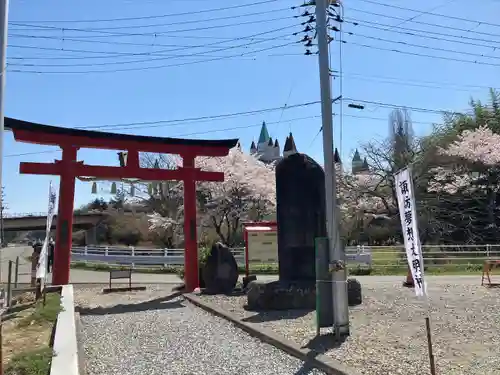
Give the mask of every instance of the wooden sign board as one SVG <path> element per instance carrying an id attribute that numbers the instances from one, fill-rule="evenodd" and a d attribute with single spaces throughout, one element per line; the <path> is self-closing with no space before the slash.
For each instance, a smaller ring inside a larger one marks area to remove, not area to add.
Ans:
<path id="1" fill-rule="evenodd" d="M 132 272 L 131 268 L 127 270 L 111 270 L 110 273 L 110 279 L 120 279 L 131 278 Z"/>
<path id="2" fill-rule="evenodd" d="M 260 263 L 277 262 L 278 260 L 278 248 L 277 231 L 270 228 L 262 227 L 256 227 L 252 228 L 247 228 L 248 232 L 247 236 L 248 240 L 248 257 L 250 262 Z"/>

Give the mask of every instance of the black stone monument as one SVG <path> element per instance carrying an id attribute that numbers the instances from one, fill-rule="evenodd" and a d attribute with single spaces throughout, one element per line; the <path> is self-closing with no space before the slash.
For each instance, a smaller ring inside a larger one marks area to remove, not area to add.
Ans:
<path id="1" fill-rule="evenodd" d="M 279 272 L 279 281 L 273 282 L 265 282 L 253 281 L 248 285 L 248 309 L 260 310 L 273 309 L 277 310 L 306 308 L 314 309 L 316 304 L 315 293 L 315 237 L 326 237 L 325 188 L 325 180 L 323 168 L 311 158 L 305 154 L 295 153 L 281 160 L 276 167 L 276 182 Z"/>
<path id="2" fill-rule="evenodd" d="M 277 224 L 278 232 L 279 280 L 286 282 L 315 283 L 315 237 L 327 237 L 326 226 L 325 199 L 325 177 L 323 169 L 316 161 L 304 154 L 296 153 L 282 160 L 276 167 Z"/>

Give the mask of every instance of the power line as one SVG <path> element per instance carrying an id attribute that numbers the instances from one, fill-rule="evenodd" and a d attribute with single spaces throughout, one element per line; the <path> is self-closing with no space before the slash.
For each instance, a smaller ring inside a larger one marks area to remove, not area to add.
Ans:
<path id="1" fill-rule="evenodd" d="M 356 72 L 347 72 L 342 75 L 347 78 L 369 80 L 377 82 L 414 87 L 431 88 L 435 89 L 461 91 L 467 92 L 473 89 L 490 89 L 492 86 L 481 85 L 460 84 L 440 81 L 418 80 L 410 80 L 399 77 L 384 76 L 378 75 L 367 75 Z M 116 56 L 126 55 L 124 56 L 136 55 L 132 53 L 83 50 L 65 49 L 61 50 L 57 48 L 30 46 L 14 45 L 10 45 L 11 48 L 22 48 L 40 50 L 84 53 L 107 54 L 117 54 Z M 10 57 L 10 59 L 47 59 L 51 60 L 62 59 L 79 59 L 90 58 L 94 56 L 88 57 Z M 299 56 L 304 55 L 301 53 L 299 54 L 279 54 L 265 55 L 265 57 L 294 55 Z M 156 55 L 156 53 L 152 51 L 151 55 Z M 114 56 L 105 56 L 108 57 L 116 57 Z M 99 56 L 95 58 L 103 58 Z M 337 73 L 335 76 L 339 76 Z"/>
<path id="2" fill-rule="evenodd" d="M 248 55 L 230 57 L 228 60 L 237 60 L 240 56 L 242 60 L 250 61 L 254 61 L 261 58 L 277 57 L 298 56 L 304 56 L 304 53 L 284 53 L 262 54 L 251 56 L 249 52 Z M 18 61 L 31 60 L 58 60 L 61 58 L 47 57 L 48 58 L 35 56 L 21 57 L 13 56 L 15 57 L 9 57 L 10 60 Z M 184 59 L 193 57 L 195 58 L 199 56 L 188 55 L 162 54 L 161 56 L 172 58 L 176 58 Z M 204 57 L 218 59 L 224 59 L 228 56 L 218 55 L 213 55 L 208 52 L 202 56 Z M 75 59 L 79 59 L 76 57 L 65 57 L 67 58 L 62 58 L 63 60 L 68 59 L 72 60 Z M 24 64 L 24 66 L 40 66 L 35 64 Z M 72 67 L 76 65 L 67 65 L 65 66 Z M 259 53 L 257 49 L 252 52 Z M 87 58 L 82 57 L 83 60 Z M 135 61 L 131 61 L 132 64 Z"/>
<path id="3" fill-rule="evenodd" d="M 78 49 L 56 48 L 36 46 L 16 45 L 9 45 L 9 48 L 14 48 L 47 51 L 65 52 L 76 53 L 86 53 L 100 55 L 102 56 L 55 56 L 10 56 L 7 58 L 14 60 L 66 60 L 99 59 L 113 58 L 128 57 L 149 55 L 154 56 L 168 56 L 160 51 L 156 52 L 142 52 L 138 53 L 105 51 L 87 50 Z M 191 48 L 191 46 L 181 45 L 172 45 L 172 47 L 183 48 Z M 214 46 L 213 46 L 203 48 L 219 48 Z"/>
<path id="4" fill-rule="evenodd" d="M 351 45 L 361 46 L 360 47 L 373 49 L 383 51 L 393 52 L 413 56 L 424 57 L 434 59 L 450 61 L 466 63 L 474 64 L 479 65 L 493 66 L 498 67 L 500 64 L 496 64 L 492 63 L 461 59 L 450 57 L 432 55 L 407 51 L 404 51 L 396 49 L 386 48 L 359 43 L 343 41 Z"/>
<path id="5" fill-rule="evenodd" d="M 344 32 L 346 34 L 364 38 L 374 40 L 380 41 L 388 43 L 399 44 L 407 46 L 433 50 L 437 51 L 444 52 L 459 54 L 469 56 L 488 58 L 495 59 L 500 59 L 500 56 L 489 56 L 484 54 L 480 54 L 471 52 L 448 49 L 439 47 L 435 47 L 407 42 L 388 39 L 366 35 L 350 32 Z"/>
<path id="6" fill-rule="evenodd" d="M 415 11 L 419 13 L 415 15 L 408 18 L 403 21 L 399 22 L 398 24 L 389 26 L 388 29 L 390 29 L 394 27 L 399 26 L 408 22 L 410 22 L 414 20 L 419 17 L 429 14 L 435 10 L 443 7 L 444 6 L 448 5 L 451 3 L 457 1 L 455 0 L 449 0 L 428 10 L 417 11 Z"/>
<path id="7" fill-rule="evenodd" d="M 153 47 L 171 47 L 171 45 L 160 44 L 156 43 L 147 43 L 126 42 L 108 41 L 98 40 L 78 39 L 62 37 L 48 36 L 14 34 L 9 37 L 15 37 L 33 39 L 39 39 L 60 40 L 61 42 L 68 41 L 84 43 L 90 43 L 114 45 L 119 45 L 142 46 L 150 48 Z M 254 40 L 267 41 L 267 38 L 255 38 L 263 35 L 272 34 L 276 32 L 298 27 L 294 24 L 291 25 L 274 29 L 268 30 L 253 34 L 234 38 L 228 38 L 207 44 L 193 45 L 172 49 L 157 51 L 155 52 L 170 52 L 186 50 L 193 48 L 205 48 L 215 46 L 234 41 L 245 40 Z M 188 37 L 191 38 L 198 38 L 196 37 Z"/>
<path id="8" fill-rule="evenodd" d="M 392 27 L 399 30 L 403 30 L 412 32 L 416 32 L 434 35 L 449 37 L 456 38 L 462 40 L 467 40 L 483 42 L 500 44 L 500 41 L 489 39 L 470 37 L 461 35 L 457 35 L 446 33 L 431 31 L 427 30 L 415 29 L 404 27 L 394 26 Z M 346 20 L 350 20 L 356 22 L 361 22 L 367 24 L 382 26 L 388 26 L 387 24 L 376 22 L 364 20 L 355 19 L 351 18 L 346 18 Z M 383 31 L 389 31 L 388 29 Z M 492 48 L 492 46 L 488 47 Z"/>
<path id="9" fill-rule="evenodd" d="M 347 78 L 367 80 L 371 80 L 377 82 L 406 86 L 410 86 L 426 88 L 442 89 L 449 90 L 469 92 L 472 89 L 483 89 L 487 90 L 491 88 L 490 86 L 482 85 L 478 85 L 456 84 L 448 82 L 433 81 L 421 80 L 406 80 L 401 78 L 395 77 L 384 76 L 376 75 L 367 75 L 356 73 L 344 73 L 343 76 Z"/>
<path id="10" fill-rule="evenodd" d="M 261 127 L 261 122 L 249 125 L 235 126 L 229 128 L 215 129 L 208 130 L 196 132 L 187 133 L 179 134 L 172 137 L 183 137 L 221 132 L 225 132 L 237 129 L 244 129 L 256 127 Z M 285 120 L 266 122 L 267 125 L 295 122 L 296 121 L 301 121 L 309 119 L 318 118 L 322 117 L 319 115 L 311 115 L 313 116 L 308 116 L 289 119 Z M 32 152 L 16 154 L 10 154 L 3 157 L 18 157 L 32 155 L 36 155 L 45 153 L 49 153 L 60 152 L 60 150 L 43 150 L 45 151 Z M 143 126 L 143 128 L 150 128 L 150 126 Z"/>
<path id="11" fill-rule="evenodd" d="M 94 31 L 109 30 L 131 29 L 135 29 L 157 27 L 162 27 L 179 25 L 203 23 L 224 20 L 232 20 L 237 18 L 248 17 L 259 15 L 282 12 L 291 10 L 290 6 L 285 8 L 282 8 L 269 10 L 250 13 L 246 13 L 233 15 L 229 16 L 217 17 L 195 20 L 189 20 L 166 23 L 149 24 L 135 25 L 130 25 L 106 27 L 90 28 L 79 28 L 78 30 Z M 31 25 L 18 29 L 11 29 L 8 31 L 40 31 L 41 26 L 35 25 Z M 65 28 L 55 27 L 55 29 L 60 30 L 68 30 Z M 17 23 L 18 26 L 22 23 Z M 29 25 L 29 24 L 22 24 L 24 25 Z"/>
<path id="12" fill-rule="evenodd" d="M 342 101 L 348 101 L 367 104 L 375 105 L 379 107 L 390 108 L 395 108 L 406 109 L 418 112 L 427 113 L 443 114 L 460 115 L 464 115 L 464 112 L 459 112 L 447 110 L 439 109 L 433 109 L 421 107 L 417 107 L 404 105 L 400 105 L 392 103 L 388 103 L 377 101 L 373 101 L 351 98 L 343 98 Z"/>
<path id="13" fill-rule="evenodd" d="M 164 65 L 143 67 L 108 70 L 67 71 L 50 71 L 32 70 L 10 69 L 10 66 L 25 66 L 28 64 L 8 64 L 8 71 L 12 72 L 21 73 L 46 74 L 79 74 L 102 73 L 109 73 L 133 71 L 141 71 L 145 70 L 158 69 L 210 62 L 228 59 L 265 51 L 276 48 L 281 48 L 292 45 L 298 42 L 292 42 L 290 43 L 286 43 L 239 54 L 211 58 L 204 60 L 186 62 L 175 64 Z M 451 57 L 439 56 L 396 49 L 387 48 L 349 41 L 350 42 L 344 40 L 341 42 L 348 44 L 377 50 L 393 52 L 413 56 L 423 57 L 435 59 L 474 64 L 478 65 L 495 66 L 495 67 L 500 66 L 500 64 L 491 63 L 482 61 L 460 59 Z M 89 64 L 85 66 L 96 66 L 100 64 Z M 149 59 L 145 61 L 148 62 L 159 59 Z M 435 49 L 432 47 L 424 46 L 424 48 Z M 78 64 L 72 65 L 63 65 L 66 66 L 78 66 Z M 45 64 L 48 66 L 57 66 L 55 65 Z M 423 47 L 418 45 L 413 45 L 417 47 Z M 37 65 L 31 64 L 28 66 L 35 66 Z M 167 58 L 163 58 L 160 60 L 169 59 Z M 410 46 L 412 44 L 406 44 Z M 105 65 L 109 64 L 103 63 Z"/>
<path id="14" fill-rule="evenodd" d="M 163 124 L 161 126 L 168 126 L 168 124 L 184 124 L 195 121 L 205 120 L 226 119 L 234 117 L 241 116 L 260 114 L 269 112 L 280 111 L 284 108 L 287 110 L 297 108 L 306 107 L 320 103 L 320 101 L 311 101 L 285 106 L 273 107 L 262 109 L 248 111 L 236 112 L 225 114 L 203 116 L 170 120 L 145 121 L 139 122 L 122 123 L 112 124 L 106 124 L 87 126 L 71 127 L 77 129 L 93 129 L 116 128 L 118 127 L 123 128 L 128 128 L 135 125 L 144 126 Z"/>
<path id="15" fill-rule="evenodd" d="M 75 71 L 46 71 L 34 70 L 14 69 L 10 69 L 10 66 L 15 64 L 7 64 L 8 72 L 40 74 L 80 74 L 103 73 L 112 73 L 136 71 L 141 71 L 166 68 L 171 67 L 176 67 L 218 61 L 242 57 L 240 56 L 247 55 L 267 51 L 269 50 L 283 48 L 292 45 L 294 45 L 298 42 L 291 42 L 279 45 L 275 45 L 257 50 L 254 50 L 250 52 L 245 52 L 233 55 L 210 58 L 209 59 L 172 64 L 143 67 L 131 68 L 125 68 L 109 70 L 97 70 Z"/>
<path id="16" fill-rule="evenodd" d="M 245 116 L 287 109 L 297 108 L 319 104 L 320 100 L 292 105 L 257 110 L 240 112 L 227 114 L 207 116 L 170 120 L 148 121 L 129 123 L 108 124 L 91 126 L 72 127 L 76 129 L 100 129 L 107 128 L 124 129 L 151 128 L 157 126 L 167 126 L 186 125 L 193 122 L 204 122 L 216 120 L 223 120 L 238 116 Z M 417 112 L 439 114 L 464 115 L 466 113 L 447 110 L 401 105 L 376 101 L 358 99 L 346 98 L 342 101 L 349 101 L 371 105 L 374 105 L 378 107 L 407 109 Z M 261 123 L 257 124 L 240 126 L 222 129 L 214 129 L 198 132 L 177 135 L 174 137 L 179 137 L 210 133 L 261 126 Z M 289 122 L 315 118 L 319 118 L 319 115 L 313 115 L 304 117 L 295 118 L 273 122 L 265 122 L 268 124 L 277 124 L 284 122 Z M 43 150 L 45 151 L 5 155 L 5 157 L 15 157 L 40 154 L 45 153 L 56 152 L 59 150 Z M 348 117 L 381 121 L 387 121 L 387 118 L 374 117 L 358 115 L 344 114 L 344 116 Z M 423 124 L 432 125 L 436 122 L 425 122 L 411 121 L 415 124 Z"/>
<path id="17" fill-rule="evenodd" d="M 202 131 L 179 134 L 172 137 L 183 137 L 206 134 L 210 134 L 220 132 L 225 132 L 237 129 L 244 129 L 262 126 L 260 122 L 249 125 L 235 126 L 227 128 L 214 129 Z M 308 116 L 289 119 L 283 120 L 266 122 L 267 125 L 278 125 L 282 123 L 288 123 L 310 119 L 319 118 L 322 116 L 318 115 L 311 115 L 313 116 Z M 36 155 L 45 153 L 49 153 L 60 152 L 60 150 L 45 150 L 43 151 L 31 152 L 5 155 L 4 157 L 19 157 L 23 156 Z M 383 118 L 367 116 L 345 114 L 344 116 L 353 118 L 374 120 L 379 121 L 387 121 L 387 118 Z M 411 121 L 415 124 L 420 124 L 433 125 L 433 122 L 425 122 Z M 142 128 L 151 128 L 151 126 L 142 126 Z M 282 107 L 283 110 L 287 108 Z M 127 129 L 128 127 L 123 128 Z"/>
<path id="18" fill-rule="evenodd" d="M 484 25 L 496 27 L 500 27 L 500 24 L 491 23 L 486 21 L 476 20 L 469 18 L 460 17 L 447 15 L 438 13 L 434 13 L 431 11 L 425 13 L 425 15 L 429 15 L 439 17 L 456 20 L 467 22 L 476 23 L 480 25 Z M 390 4 L 381 3 L 377 1 L 369 0 L 359 0 L 359 1 L 385 7 L 419 13 L 422 13 L 422 11 L 410 8 L 398 6 Z"/>
<path id="19" fill-rule="evenodd" d="M 95 33 L 101 35 L 72 36 L 72 38 L 80 39 L 91 38 L 110 38 L 138 36 L 162 37 L 164 34 L 188 32 L 193 31 L 203 31 L 231 27 L 264 23 L 280 21 L 295 18 L 293 15 L 288 17 L 280 17 L 268 19 L 255 20 L 221 25 L 215 25 L 202 27 L 154 32 L 132 33 L 115 32 L 100 30 L 95 30 L 76 28 L 62 28 L 54 26 L 41 26 L 26 24 L 12 24 L 18 26 L 34 27 L 46 30 L 57 30 L 65 33 L 69 31 L 76 31 L 86 33 Z"/>
<path id="20" fill-rule="evenodd" d="M 440 37 L 433 36 L 429 35 L 417 34 L 419 32 L 437 35 L 448 36 L 454 38 L 461 38 L 461 36 L 443 33 L 432 33 L 427 31 L 396 26 L 393 26 L 393 29 L 389 29 L 386 27 L 390 25 L 367 21 L 362 20 L 358 21 L 350 21 L 346 19 L 344 22 L 349 23 L 357 27 L 362 27 L 372 29 L 380 30 L 386 32 L 408 35 L 410 36 L 447 42 L 487 48 L 492 48 L 497 49 L 490 44 L 484 44 L 469 42 L 459 39 L 458 40 Z M 500 43 L 500 41 L 488 41 L 488 43 Z M 475 38 L 468 38 L 466 39 L 476 40 Z M 483 39 L 477 39 L 480 41 Z M 386 26 L 384 27 L 378 27 L 381 26 Z"/>
<path id="21" fill-rule="evenodd" d="M 176 13 L 172 13 L 160 15 L 155 15 L 135 17 L 104 19 L 75 20 L 43 20 L 21 21 L 16 21 L 8 22 L 13 24 L 18 23 L 88 23 L 111 22 L 116 22 L 138 20 L 165 18 L 197 14 L 216 12 L 242 8 L 278 2 L 279 0 L 263 0 L 265 1 L 256 2 L 245 4 L 226 7 L 208 9 L 195 11 Z"/>
<path id="22" fill-rule="evenodd" d="M 199 52 L 186 55 L 173 56 L 149 58 L 148 59 L 108 62 L 101 62 L 69 64 L 31 64 L 17 63 L 9 64 L 9 66 L 19 66 L 42 67 L 86 67 L 101 66 L 118 65 L 142 63 L 148 62 L 163 61 L 177 58 L 203 56 L 208 52 Z M 239 48 L 245 48 L 252 45 L 263 43 L 263 41 L 253 41 L 242 44 L 230 46 L 213 50 L 208 53 L 217 53 Z M 234 57 L 260 52 L 262 50 L 258 50 L 254 51 L 249 51 L 233 56 L 218 56 L 213 58 L 225 59 L 223 58 Z M 272 41 L 283 38 L 280 36 L 276 38 L 270 38 L 266 41 Z M 286 43 L 285 45 L 295 44 L 296 42 Z M 263 49 L 268 50 L 269 48 Z"/>
<path id="23" fill-rule="evenodd" d="M 466 29 L 433 23 L 413 20 L 410 22 L 438 28 L 442 28 L 461 32 L 468 33 L 473 33 L 479 35 L 491 36 L 496 37 L 500 37 L 500 34 L 482 32 L 478 31 L 471 31 Z M 357 9 L 350 8 L 351 11 L 368 14 L 376 16 L 381 17 L 403 21 L 405 20 L 405 18 L 379 13 L 368 11 Z"/>

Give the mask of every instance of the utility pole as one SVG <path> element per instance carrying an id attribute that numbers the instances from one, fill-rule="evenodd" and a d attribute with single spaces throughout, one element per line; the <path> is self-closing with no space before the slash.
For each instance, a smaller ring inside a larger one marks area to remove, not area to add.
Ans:
<path id="1" fill-rule="evenodd" d="M 0 205 L 0 243 L 1 241 L 0 249 L 4 247 L 5 240 L 4 235 L 4 208 L 5 210 L 4 203 L 3 187 L 2 190 Z"/>
<path id="2" fill-rule="evenodd" d="M 9 0 L 0 0 L 0 40 L 1 44 L 0 49 L 0 59 L 1 63 L 0 70 L 0 186 L 3 190 L 2 178 L 3 152 L 4 124 L 4 106 L 6 70 L 6 52 L 8 28 L 8 12 Z M 3 357 L 0 355 L 0 375 L 3 374 Z M 2 217 L 3 215 L 3 201 L 2 203 Z M 2 229 L 2 243 L 3 241 L 3 227 Z M 1 259 L 1 249 L 0 251 L 0 261 Z M 1 273 L 0 275 L 0 285 L 1 283 Z M 1 339 L 1 333 L 0 335 L 0 341 Z M 3 223 L 3 216 L 2 221 Z"/>
<path id="3" fill-rule="evenodd" d="M 342 247 L 339 232 L 339 224 L 336 197 L 336 182 L 334 158 L 333 133 L 333 118 L 329 60 L 329 45 L 327 27 L 327 10 L 330 0 L 315 0 L 316 6 L 316 29 L 319 54 L 319 65 L 321 100 L 325 181 L 326 205 L 327 230 L 329 241 L 330 267 L 332 279 L 334 330 L 337 337 L 349 335 L 349 317 L 347 291 L 347 276 L 345 264 L 345 253 Z"/>
<path id="4" fill-rule="evenodd" d="M 3 149 L 4 121 L 5 86 L 6 74 L 6 50 L 7 44 L 8 22 L 8 10 L 9 0 L 0 0 L 0 40 L 1 44 L 0 49 L 0 60 L 1 64 L 0 68 L 0 187 L 3 187 L 2 180 Z"/>

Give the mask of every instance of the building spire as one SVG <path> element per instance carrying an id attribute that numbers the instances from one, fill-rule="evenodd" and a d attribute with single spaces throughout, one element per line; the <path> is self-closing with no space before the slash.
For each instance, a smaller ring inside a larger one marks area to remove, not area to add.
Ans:
<path id="1" fill-rule="evenodd" d="M 362 166 L 362 170 L 365 171 L 369 171 L 369 165 L 367 161 L 367 159 L 368 158 L 364 157 Z"/>
<path id="2" fill-rule="evenodd" d="M 334 163 L 338 163 L 341 164 L 341 159 L 337 148 L 335 148 L 334 155 Z"/>
<path id="3" fill-rule="evenodd" d="M 263 144 L 267 143 L 270 138 L 267 128 L 265 121 L 264 123 L 263 121 L 262 125 L 258 141 L 258 144 Z"/>
<path id="4" fill-rule="evenodd" d="M 291 144 L 292 150 L 296 153 L 297 151 L 296 144 L 295 144 L 293 136 L 291 132 L 289 134 L 289 140 Z"/>
<path id="5" fill-rule="evenodd" d="M 354 162 L 361 162 L 362 160 L 359 153 L 358 149 L 356 149 L 352 160 Z"/>
<path id="6" fill-rule="evenodd" d="M 292 133 L 290 133 L 288 137 L 286 139 L 283 150 L 283 156 L 286 157 L 292 154 L 297 153 L 297 150 Z"/>

